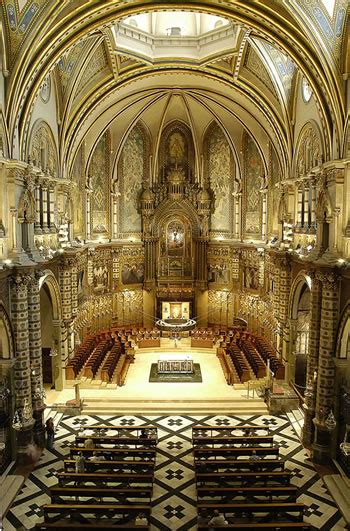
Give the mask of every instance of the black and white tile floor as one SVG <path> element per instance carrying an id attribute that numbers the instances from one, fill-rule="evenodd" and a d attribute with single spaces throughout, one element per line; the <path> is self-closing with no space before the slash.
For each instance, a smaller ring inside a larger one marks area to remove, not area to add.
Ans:
<path id="1" fill-rule="evenodd" d="M 57 431 L 54 451 L 45 451 L 34 471 L 29 476 L 17 497 L 3 524 L 4 531 L 31 529 L 37 522 L 42 521 L 42 505 L 50 501 L 48 494 L 49 488 L 57 483 L 56 472 L 62 469 L 62 458 L 68 455 L 70 445 L 74 438 L 77 426 L 81 424 L 85 425 L 102 424 L 131 426 L 145 424 L 151 424 L 157 426 L 159 439 L 156 466 L 151 524 L 151 529 L 184 531 L 196 529 L 196 495 L 193 460 L 191 449 L 191 427 L 196 424 L 221 425 L 234 425 L 251 423 L 258 425 L 269 425 L 280 447 L 280 453 L 287 458 L 286 467 L 292 471 L 293 478 L 292 483 L 300 488 L 298 500 L 306 505 L 305 520 L 319 530 L 328 531 L 340 531 L 345 529 L 345 523 L 303 448 L 287 417 L 282 415 L 277 417 L 267 415 L 259 416 L 168 416 L 91 416 L 83 415 L 79 417 L 63 417 Z"/>

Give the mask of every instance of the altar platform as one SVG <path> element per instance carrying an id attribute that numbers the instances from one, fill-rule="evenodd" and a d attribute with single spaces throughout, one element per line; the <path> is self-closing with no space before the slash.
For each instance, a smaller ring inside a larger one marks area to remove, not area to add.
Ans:
<path id="1" fill-rule="evenodd" d="M 172 354 L 168 353 L 166 354 L 160 354 L 158 361 L 158 374 L 167 373 L 193 373 L 193 358 L 191 354 L 186 354 L 176 353 Z"/>

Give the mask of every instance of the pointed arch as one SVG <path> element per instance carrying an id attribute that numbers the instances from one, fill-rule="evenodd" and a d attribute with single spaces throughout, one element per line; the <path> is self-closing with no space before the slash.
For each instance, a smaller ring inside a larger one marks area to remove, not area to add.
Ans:
<path id="1" fill-rule="evenodd" d="M 44 171 L 48 170 L 52 176 L 57 177 L 58 175 L 58 154 L 57 147 L 54 135 L 50 127 L 46 121 L 42 120 L 37 120 L 32 127 L 29 138 L 28 149 L 26 155 L 27 162 L 31 162 L 36 166 L 40 166 Z"/>
<path id="2" fill-rule="evenodd" d="M 318 166 L 325 160 L 325 141 L 317 123 L 313 120 L 304 124 L 299 134 L 296 144 L 295 150 L 294 165 L 292 171 L 295 177 L 305 176 L 313 167 Z"/>

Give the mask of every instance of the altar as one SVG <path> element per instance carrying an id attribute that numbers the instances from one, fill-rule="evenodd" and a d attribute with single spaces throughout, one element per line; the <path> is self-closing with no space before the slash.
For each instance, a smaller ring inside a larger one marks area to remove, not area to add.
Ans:
<path id="1" fill-rule="evenodd" d="M 158 373 L 193 373 L 193 357 L 189 354 L 160 354 L 158 361 Z"/>

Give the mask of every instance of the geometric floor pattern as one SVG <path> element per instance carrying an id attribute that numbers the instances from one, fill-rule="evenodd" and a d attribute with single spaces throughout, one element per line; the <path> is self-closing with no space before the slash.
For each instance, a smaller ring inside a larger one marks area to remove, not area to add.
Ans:
<path id="1" fill-rule="evenodd" d="M 319 530 L 328 531 L 340 531 L 345 529 L 345 523 L 322 481 L 314 468 L 289 422 L 287 416 L 251 415 L 229 416 L 225 415 L 163 416 L 130 416 L 82 415 L 78 417 L 63 417 L 58 428 L 55 438 L 55 445 L 52 451 L 45 450 L 33 472 L 29 476 L 17 497 L 3 524 L 3 531 L 26 530 L 31 529 L 43 516 L 41 506 L 50 501 L 48 494 L 49 488 L 57 483 L 56 473 L 62 469 L 62 459 L 67 456 L 79 425 L 91 425 L 98 424 L 136 426 L 144 424 L 153 425 L 158 428 L 158 440 L 151 522 L 151 530 L 161 530 L 188 531 L 197 529 L 196 492 L 194 478 L 194 470 L 191 443 L 191 427 L 196 424 L 204 424 L 222 426 L 245 424 L 252 424 L 269 426 L 276 442 L 280 445 L 280 452 L 286 459 L 286 468 L 291 470 L 293 478 L 291 483 L 299 488 L 298 501 L 304 503 L 306 507 L 304 520 Z"/>

